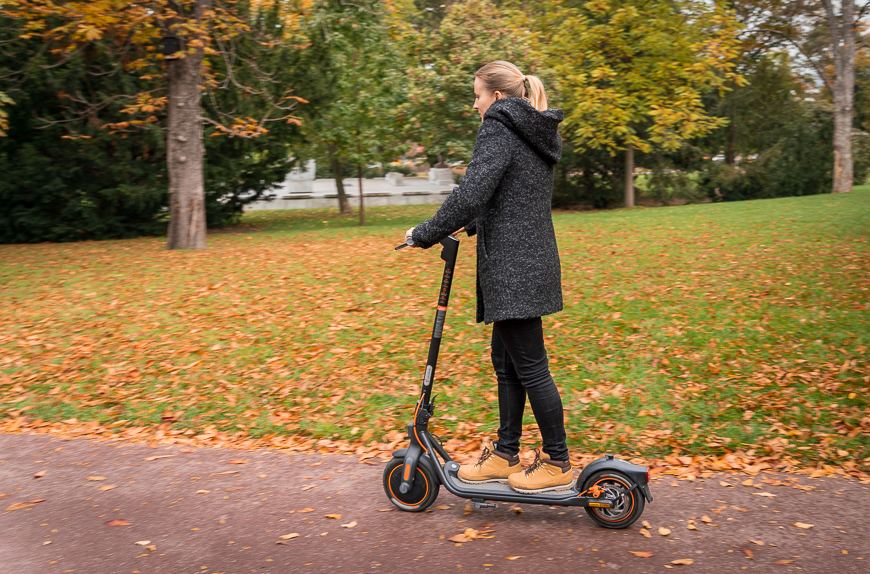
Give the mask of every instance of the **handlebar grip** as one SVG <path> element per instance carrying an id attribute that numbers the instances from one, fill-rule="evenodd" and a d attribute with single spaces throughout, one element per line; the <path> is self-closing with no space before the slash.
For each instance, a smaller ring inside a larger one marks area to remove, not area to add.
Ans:
<path id="1" fill-rule="evenodd" d="M 405 243 L 395 247 L 395 250 L 398 250 L 408 246 L 411 246 L 416 245 L 411 237 L 407 237 Z"/>

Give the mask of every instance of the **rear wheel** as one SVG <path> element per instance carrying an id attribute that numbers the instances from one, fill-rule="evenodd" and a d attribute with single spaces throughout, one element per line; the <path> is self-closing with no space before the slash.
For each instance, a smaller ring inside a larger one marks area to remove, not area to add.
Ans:
<path id="1" fill-rule="evenodd" d="M 598 524 L 606 528 L 615 529 L 626 528 L 635 522 L 642 514 L 645 504 L 645 499 L 638 488 L 632 489 L 634 483 L 621 473 L 612 471 L 602 471 L 592 475 L 583 485 L 583 492 L 589 491 L 593 486 L 597 486 L 602 492 L 598 499 L 609 501 L 612 506 L 608 508 L 598 507 L 585 507 L 587 514 Z"/>
<path id="2" fill-rule="evenodd" d="M 393 504 L 401 510 L 411 512 L 421 512 L 430 506 L 437 498 L 440 488 L 437 478 L 422 464 L 417 464 L 413 483 L 409 492 L 403 494 L 399 491 L 402 480 L 402 470 L 404 463 L 403 458 L 393 458 L 386 466 L 383 476 L 383 482 L 385 493 Z"/>

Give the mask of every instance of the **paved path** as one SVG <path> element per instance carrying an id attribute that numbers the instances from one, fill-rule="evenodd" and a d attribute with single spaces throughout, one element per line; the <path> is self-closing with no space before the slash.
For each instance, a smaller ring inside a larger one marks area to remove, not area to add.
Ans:
<path id="1" fill-rule="evenodd" d="M 668 568 L 696 573 L 759 572 L 867 573 L 870 569 L 870 541 L 867 536 L 870 487 L 847 479 L 760 474 L 753 481 L 762 488 L 739 485 L 748 476 L 723 474 L 705 481 L 656 480 L 651 488 L 656 499 L 642 516 L 653 525 L 651 538 L 642 537 L 639 523 L 624 531 L 602 531 L 579 509 L 525 506 L 521 515 L 505 506 L 467 511 L 465 503 L 443 490 L 432 512 L 412 515 L 392 510 L 381 488 L 382 464 L 364 465 L 349 457 L 206 449 L 187 449 L 52 438 L 34 435 L 0 435 L 0 572 L 19 574 L 85 573 L 89 574 L 317 572 L 430 572 L 589 572 L 610 569 L 629 572 L 664 572 Z M 488 538 L 457 545 L 446 540 L 468 528 L 493 530 Z M 15 503 L 45 500 L 17 510 L 1 511 Z M 693 559 L 692 565 L 671 565 L 676 559 Z M 660 526 L 673 530 L 668 537 L 657 533 Z M 815 525 L 807 530 L 791 525 L 797 522 Z M 688 520 L 696 520 L 698 530 L 687 530 Z M 130 525 L 108 526 L 111 520 L 122 520 Z M 283 541 L 279 536 L 293 533 L 300 536 Z M 649 559 L 630 552 L 651 552 Z M 720 480 L 737 486 L 724 488 Z M 706 514 L 713 524 L 701 522 Z"/>

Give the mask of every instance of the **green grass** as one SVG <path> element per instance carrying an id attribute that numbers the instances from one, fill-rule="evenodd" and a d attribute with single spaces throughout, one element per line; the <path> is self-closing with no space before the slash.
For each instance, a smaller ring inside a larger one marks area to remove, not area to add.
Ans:
<path id="1" fill-rule="evenodd" d="M 388 440 L 387 433 L 403 427 L 418 392 L 442 265 L 436 250 L 392 251 L 407 229 L 431 215 L 436 206 L 368 208 L 366 228 L 330 209 L 246 214 L 239 232 L 210 235 L 208 251 L 166 252 L 163 237 L 76 244 L 0 245 L 0 422 L 28 416 L 30 425 L 75 418 L 121 428 L 158 426 L 177 438 L 221 431 L 238 438 L 296 435 L 362 442 Z M 565 311 L 544 319 L 552 372 L 563 394 L 570 445 L 577 451 L 611 451 L 655 457 L 671 454 L 722 455 L 736 450 L 813 464 L 870 469 L 867 348 L 870 186 L 849 194 L 660 208 L 554 214 L 562 261 Z M 468 439 L 494 435 L 498 413 L 488 348 L 490 328 L 474 323 L 474 239 L 463 241 L 436 381 L 438 433 Z M 529 411 L 527 446 L 539 439 Z"/>

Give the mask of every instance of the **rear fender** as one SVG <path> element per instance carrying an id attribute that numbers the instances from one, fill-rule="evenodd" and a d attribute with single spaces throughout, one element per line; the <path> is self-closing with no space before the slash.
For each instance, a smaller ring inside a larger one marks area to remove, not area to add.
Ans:
<path id="1" fill-rule="evenodd" d="M 594 474 L 601 471 L 615 471 L 623 474 L 638 486 L 648 502 L 652 502 L 652 497 L 648 485 L 647 476 L 648 468 L 643 466 L 637 465 L 624 460 L 608 455 L 592 462 L 584 468 L 577 480 L 577 490 L 582 492 L 586 481 Z"/>

